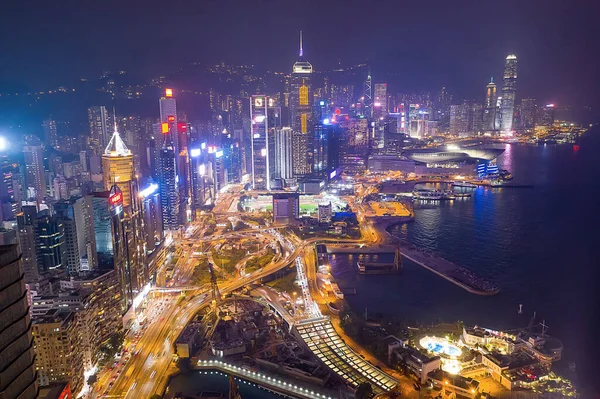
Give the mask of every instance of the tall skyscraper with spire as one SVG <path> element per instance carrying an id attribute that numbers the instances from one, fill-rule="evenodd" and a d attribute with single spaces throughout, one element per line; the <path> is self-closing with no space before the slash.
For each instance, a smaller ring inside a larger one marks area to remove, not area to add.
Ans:
<path id="1" fill-rule="evenodd" d="M 133 155 L 121 138 L 115 122 L 113 134 L 102 156 L 103 178 L 104 188 L 109 191 L 116 184 L 121 191 L 123 198 L 123 206 L 126 207 L 130 206 L 132 202 L 132 193 L 131 186 L 134 176 Z"/>
<path id="2" fill-rule="evenodd" d="M 496 122 L 498 118 L 497 107 L 497 87 L 493 80 L 493 77 L 492 77 L 486 87 L 486 91 L 484 113 L 483 119 L 484 127 L 484 131 L 492 131 L 497 130 L 497 124 Z"/>
<path id="3" fill-rule="evenodd" d="M 502 90 L 502 102 L 501 109 L 502 119 L 501 128 L 502 132 L 511 132 L 513 129 L 513 123 L 516 92 L 517 72 L 517 57 L 513 54 L 506 56 L 504 72 L 504 78 Z"/>
<path id="4" fill-rule="evenodd" d="M 290 87 L 290 92 L 289 103 L 291 124 L 295 134 L 303 135 L 307 139 L 303 140 L 298 140 L 299 145 L 294 147 L 295 159 L 306 160 L 295 164 L 294 171 L 294 175 L 299 176 L 305 175 L 310 173 L 310 167 L 312 160 L 308 154 L 312 152 L 310 145 L 313 132 L 312 110 L 313 94 L 311 84 L 312 66 L 304 57 L 302 30 L 300 33 L 300 44 L 298 61 L 293 66 Z"/>
<path id="5" fill-rule="evenodd" d="M 373 99 L 372 80 L 371 71 L 369 67 L 367 74 L 367 77 L 364 83 L 363 93 L 361 114 L 366 117 L 371 118 L 373 110 Z"/>

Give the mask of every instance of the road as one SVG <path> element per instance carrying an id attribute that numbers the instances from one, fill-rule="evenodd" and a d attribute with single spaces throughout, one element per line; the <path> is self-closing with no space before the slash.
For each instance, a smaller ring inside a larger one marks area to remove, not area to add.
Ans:
<path id="1" fill-rule="evenodd" d="M 146 398 L 155 393 L 162 393 L 165 389 L 168 378 L 174 368 L 172 364 L 172 343 L 198 311 L 209 304 L 211 298 L 197 293 L 191 293 L 190 298 L 179 303 L 175 302 L 165 308 L 157 318 L 150 325 L 137 344 L 136 349 L 140 351 L 131 358 L 117 377 L 105 398 Z M 219 287 L 221 294 L 226 294 L 269 275 L 289 265 L 300 254 L 301 248 L 296 248 L 293 252 L 286 251 L 288 256 L 259 270 L 240 278 L 236 278 Z M 193 259 L 192 255 L 198 243 L 184 250 L 183 260 L 177 263 L 187 271 L 178 274 L 178 279 L 184 280 L 190 277 L 193 270 Z M 101 393 L 104 386 L 100 385 L 96 391 Z M 219 235 L 214 240 L 222 239 Z"/>
<path id="2" fill-rule="evenodd" d="M 108 371 L 99 374 L 99 381 L 94 388 L 92 398 L 98 397 L 99 393 L 104 392 L 109 382 L 115 378 L 107 393 L 100 397 L 121 398 L 147 398 L 156 393 L 163 393 L 169 376 L 175 369 L 172 362 L 172 343 L 198 311 L 209 304 L 211 298 L 199 292 L 190 293 L 189 298 L 166 302 L 162 311 L 157 313 L 147 329 L 139 339 L 135 349 L 137 353 L 130 358 L 118 375 L 116 371 Z M 173 283 L 178 284 L 186 283 L 190 279 L 195 267 L 194 253 L 199 251 L 203 243 L 239 237 L 246 239 L 249 233 L 260 234 L 269 233 L 282 243 L 285 255 L 281 259 L 266 266 L 262 269 L 227 282 L 219 287 L 221 293 L 226 294 L 269 275 L 287 266 L 308 249 L 312 250 L 312 245 L 317 242 L 361 243 L 377 243 L 381 239 L 369 221 L 363 219 L 361 229 L 364 238 L 358 239 L 313 238 L 306 240 L 295 239 L 295 245 L 276 231 L 277 227 L 269 227 L 218 234 L 207 237 L 199 238 L 203 230 L 197 226 L 189 236 L 180 238 L 180 257 L 174 270 Z M 309 285 L 314 279 L 314 261 L 312 256 L 303 256 L 307 265 Z M 218 208 L 224 213 L 231 203 Z M 228 202 L 231 195 L 224 195 L 224 203 Z"/>

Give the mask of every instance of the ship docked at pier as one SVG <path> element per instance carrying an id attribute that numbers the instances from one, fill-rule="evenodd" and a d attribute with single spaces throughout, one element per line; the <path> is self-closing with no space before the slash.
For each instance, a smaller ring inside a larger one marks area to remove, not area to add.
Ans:
<path id="1" fill-rule="evenodd" d="M 427 201 L 432 201 L 453 200 L 461 198 L 467 198 L 471 197 L 471 193 L 462 193 L 456 192 L 452 190 L 426 189 L 415 189 L 412 194 L 414 200 Z"/>

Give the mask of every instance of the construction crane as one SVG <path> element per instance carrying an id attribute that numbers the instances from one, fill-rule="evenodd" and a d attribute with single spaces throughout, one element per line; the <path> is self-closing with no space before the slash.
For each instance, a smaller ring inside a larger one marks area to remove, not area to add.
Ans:
<path id="1" fill-rule="evenodd" d="M 216 276 L 214 272 L 213 266 L 211 262 L 208 262 L 209 271 L 211 276 L 211 285 L 212 301 L 212 305 L 215 310 L 216 306 L 220 303 L 221 297 L 218 287 L 217 282 Z"/>

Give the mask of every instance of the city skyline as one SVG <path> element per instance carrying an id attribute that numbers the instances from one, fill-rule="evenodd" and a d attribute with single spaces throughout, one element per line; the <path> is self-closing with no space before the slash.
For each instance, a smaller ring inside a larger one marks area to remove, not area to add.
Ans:
<path id="1" fill-rule="evenodd" d="M 196 398 L 206 385 L 217 395 L 240 399 L 253 389 L 266 399 L 273 393 L 301 399 L 496 398 L 527 392 L 540 398 L 587 399 L 600 391 L 590 318 L 600 303 L 595 300 L 597 208 L 600 140 L 596 73 L 600 60 L 583 58 L 600 36 L 589 2 L 587 10 L 548 0 L 543 5 L 515 0 L 494 3 L 469 0 L 434 4 L 344 1 L 290 3 L 269 1 L 119 4 L 112 0 L 59 7 L 36 1 L 8 6 L 10 18 L 1 25 L 0 51 L 10 62 L 0 63 L 0 335 L 0 397 L 9 399 Z M 219 376 L 227 376 L 227 387 L 219 388 Z"/>
<path id="2" fill-rule="evenodd" d="M 402 10 L 407 28 L 394 32 L 394 26 L 385 24 L 399 9 L 388 3 L 379 4 L 372 12 L 381 22 L 374 26 L 374 20 L 362 18 L 358 7 L 333 3 L 320 6 L 323 12 L 307 19 L 306 12 L 291 5 L 245 4 L 227 12 L 230 22 L 218 38 L 209 34 L 225 16 L 218 4 L 210 4 L 204 9 L 174 7 L 170 12 L 182 22 L 195 17 L 204 22 L 198 26 L 199 32 L 192 35 L 183 22 L 178 30 L 165 34 L 164 16 L 150 4 L 142 11 L 134 7 L 103 6 L 103 12 L 93 6 L 73 5 L 67 13 L 59 13 L 40 3 L 29 16 L 39 28 L 21 36 L 30 44 L 27 52 L 13 40 L 0 44 L 0 49 L 11 62 L 0 66 L 0 91 L 45 89 L 72 83 L 71 78 L 99 76 L 104 70 L 126 70 L 145 79 L 184 67 L 193 61 L 209 65 L 221 61 L 236 64 L 254 64 L 262 68 L 287 72 L 296 56 L 297 31 L 304 30 L 304 49 L 316 70 L 330 70 L 341 64 L 372 63 L 375 74 L 395 74 L 399 84 L 409 91 L 434 90 L 442 86 L 448 86 L 461 97 L 473 96 L 479 84 L 492 75 L 500 78 L 502 71 L 497 59 L 503 54 L 515 53 L 519 58 L 523 78 L 521 88 L 530 97 L 544 98 L 549 102 L 598 104 L 594 90 L 588 88 L 599 66 L 593 56 L 583 62 L 579 55 L 600 35 L 598 29 L 589 19 L 598 4 L 585 1 L 582 7 L 570 7 L 559 1 L 546 2 L 544 8 L 509 0 L 499 5 L 464 3 L 451 5 L 439 4 L 430 10 L 431 26 L 419 29 L 409 16 L 418 12 L 418 6 L 407 4 Z M 280 18 L 273 18 L 278 35 L 267 35 L 273 28 L 252 25 L 243 16 L 258 14 L 266 10 Z M 85 23 L 87 12 L 98 12 L 112 22 L 114 29 L 91 30 Z M 486 17 L 504 9 L 511 30 L 501 29 L 501 24 Z M 19 37 L 22 28 L 9 21 L 1 28 L 6 30 L 4 37 Z M 164 57 L 158 49 L 165 40 L 172 42 L 171 51 L 178 57 Z M 36 47 L 49 59 L 42 66 L 32 60 Z M 266 35 L 259 45 L 247 36 L 238 34 L 245 31 Z M 22 6 L 12 4 L 8 14 L 18 17 L 26 14 Z M 70 17 L 69 33 L 51 24 Z M 482 29 L 485 20 L 489 34 L 476 39 L 470 32 Z M 343 27 L 355 22 L 364 25 L 359 34 Z M 336 15 L 338 24 L 328 24 L 323 20 Z M 559 16 L 565 21 L 560 24 L 545 23 Z M 40 33 L 54 26 L 53 34 L 46 37 Z M 144 21 L 136 22 L 135 14 L 144 12 Z M 94 46 L 84 46 L 82 40 L 96 40 Z M 18 83 L 16 87 L 8 88 L 4 82 Z M 258 57 L 266 52 L 277 57 Z M 578 63 L 577 73 L 569 66 Z M 72 32 L 81 32 L 81 37 L 73 37 Z M 382 39 L 390 35 L 396 39 Z"/>

